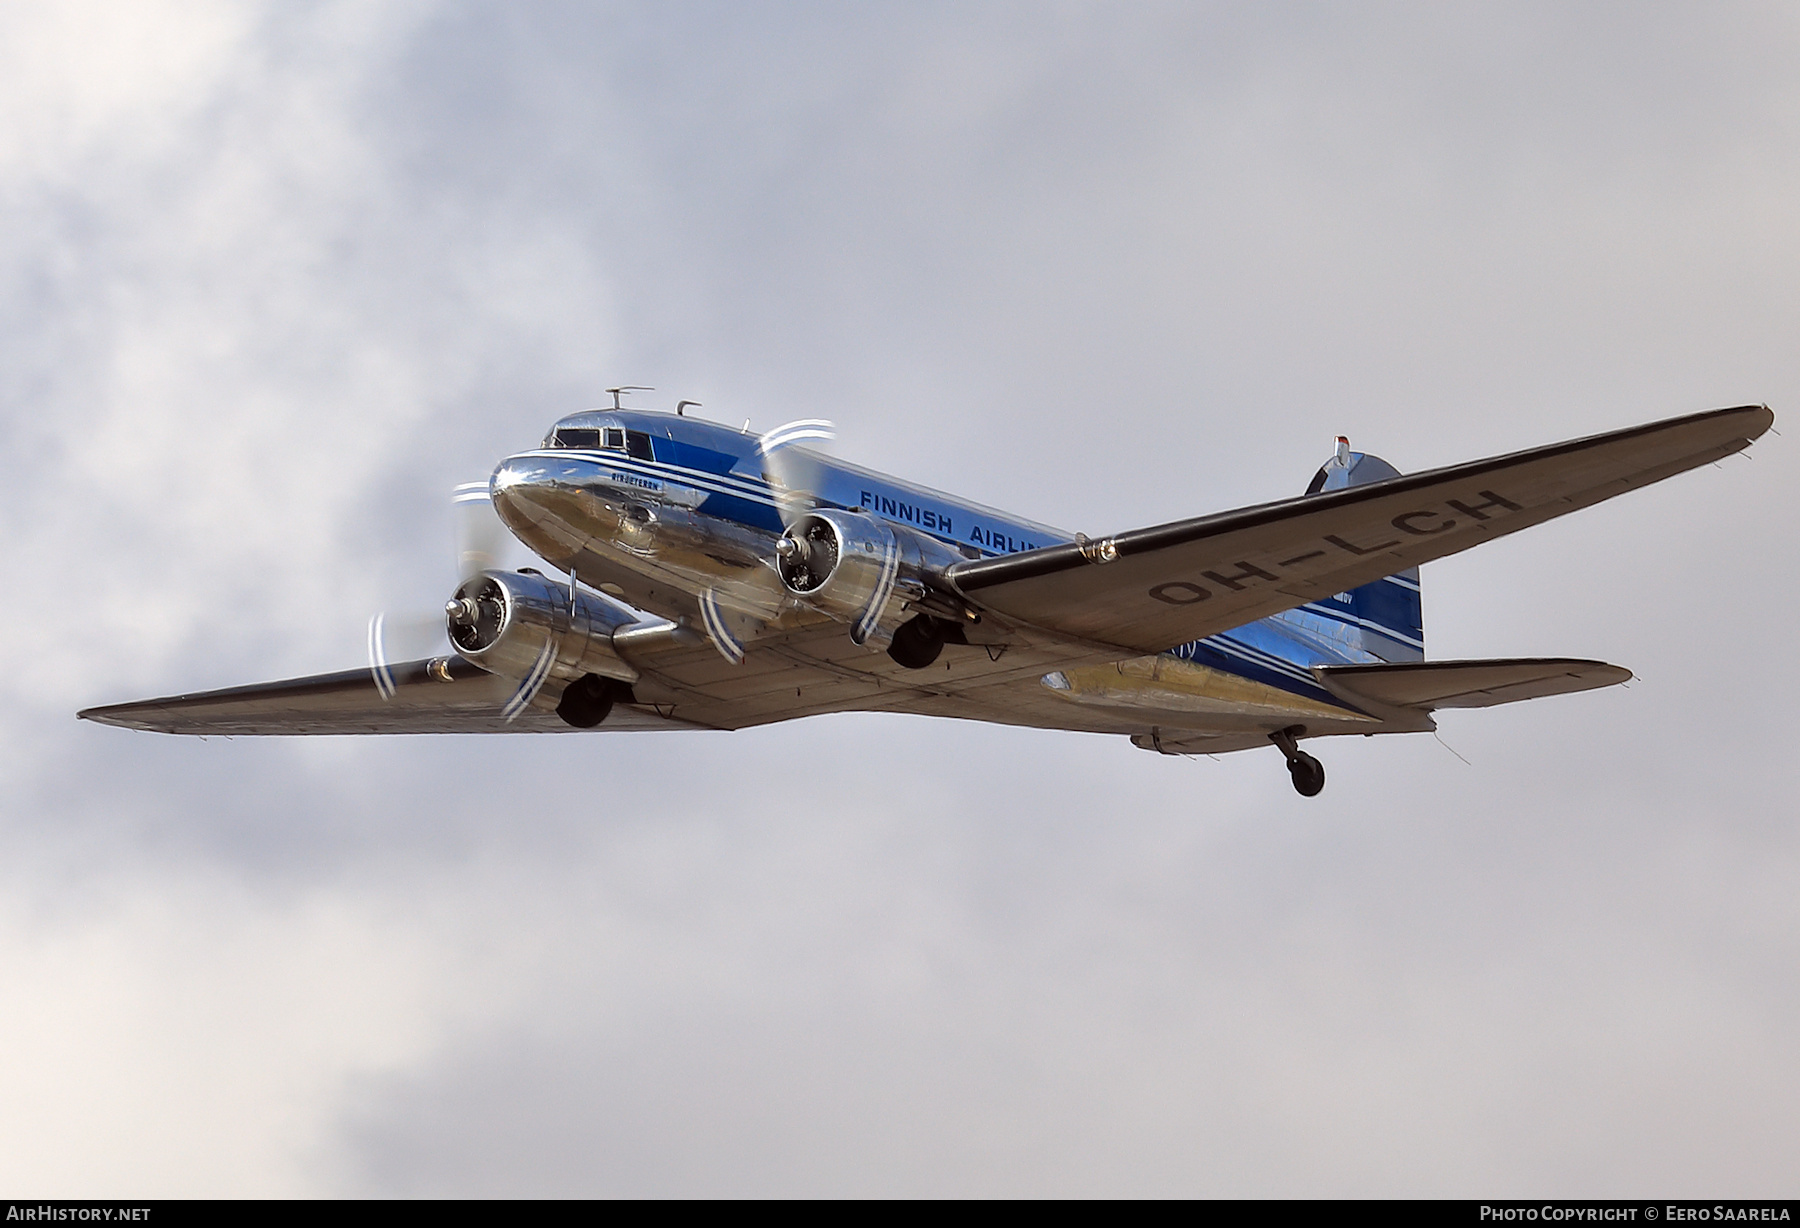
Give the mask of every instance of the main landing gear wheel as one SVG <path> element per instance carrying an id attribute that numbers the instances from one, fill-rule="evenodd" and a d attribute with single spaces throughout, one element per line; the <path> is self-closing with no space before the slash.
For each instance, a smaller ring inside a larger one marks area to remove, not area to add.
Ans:
<path id="1" fill-rule="evenodd" d="M 1296 737 L 1304 732 L 1304 726 L 1295 726 L 1270 734 L 1270 739 L 1284 753 L 1294 788 L 1301 796 L 1310 797 L 1316 796 L 1323 790 L 1325 783 L 1325 770 L 1321 762 L 1309 754 L 1298 749 Z"/>
<path id="2" fill-rule="evenodd" d="M 557 715 L 570 726 L 581 729 L 595 728 L 603 722 L 613 707 L 616 689 L 610 680 L 590 673 L 573 682 L 566 688 L 556 708 Z"/>
<path id="3" fill-rule="evenodd" d="M 945 640 L 937 621 L 926 614 L 920 613 L 897 628 L 887 651 L 892 660 L 907 669 L 921 669 L 933 664 L 943 650 Z"/>

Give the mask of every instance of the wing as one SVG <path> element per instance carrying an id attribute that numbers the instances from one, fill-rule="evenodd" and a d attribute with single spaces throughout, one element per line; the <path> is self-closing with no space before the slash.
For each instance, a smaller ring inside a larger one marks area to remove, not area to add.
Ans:
<path id="1" fill-rule="evenodd" d="M 756 639 L 741 663 L 731 664 L 707 641 L 673 626 L 632 639 L 629 659 L 641 672 L 631 702 L 616 702 L 599 730 L 736 729 L 843 711 L 896 711 L 1108 732 L 1132 732 L 1138 725 L 1104 714 L 1088 714 L 1054 698 L 1038 681 L 1050 668 L 1105 659 L 1028 629 L 1008 645 L 947 652 L 942 670 L 914 671 L 851 642 L 842 624 L 823 619 Z M 399 733 L 572 733 L 544 696 L 509 723 L 501 713 L 518 688 L 518 681 L 489 673 L 455 656 L 391 666 L 395 693 L 384 700 L 367 669 L 91 708 L 77 714 L 83 719 L 134 729 L 193 735 L 321 735 Z"/>
<path id="2" fill-rule="evenodd" d="M 367 669 L 93 708 L 77 713 L 80 718 L 127 728 L 194 735 L 295 735 L 421 733 L 574 732 L 553 713 L 531 707 L 510 723 L 500 713 L 518 686 L 517 681 L 491 674 L 458 658 L 418 661 L 392 667 L 395 689 L 392 699 L 383 699 Z M 601 727 L 609 731 L 705 727 L 688 720 L 659 715 L 653 706 L 620 703 Z"/>
<path id="3" fill-rule="evenodd" d="M 1764 406 L 1749 406 L 1713 411 L 1361 486 L 1128 532 L 1102 542 L 1081 542 L 955 565 L 948 574 L 952 583 L 976 605 L 1060 634 L 1140 652 L 1153 652 L 1213 634 L 1480 544 L 1740 451 L 1770 427 L 1774 415 Z"/>

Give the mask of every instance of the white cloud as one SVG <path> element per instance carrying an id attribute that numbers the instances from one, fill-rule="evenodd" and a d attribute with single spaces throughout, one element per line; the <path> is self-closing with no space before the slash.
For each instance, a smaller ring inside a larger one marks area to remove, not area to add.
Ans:
<path id="1" fill-rule="evenodd" d="M 261 50 L 252 37 L 259 9 L 252 5 L 215 3 L 160 3 L 122 4 L 73 0 L 69 3 L 8 5 L 0 18 L 0 105 L 9 119 L 0 132 L 0 165 L 8 176 L 30 175 L 65 184 L 96 159 L 128 151 L 151 159 L 178 143 L 224 79 Z"/>
<path id="2" fill-rule="evenodd" d="M 8 1007 L 0 1024 L 0 1099 L 7 1105 L 0 1131 L 0 1178 L 48 1197 L 195 1197 L 300 1195 L 311 1191 L 338 1107 L 355 1079 L 417 1061 L 460 1005 L 447 999 L 446 954 L 388 904 L 309 890 L 275 901 L 247 888 L 237 875 L 171 867 L 161 874 L 83 875 L 70 894 L 37 892 L 17 882 L 0 928 L 0 966 L 5 966 Z"/>
<path id="3" fill-rule="evenodd" d="M 1789 814 L 1792 449 L 1771 437 L 1754 454 L 1427 569 L 1427 631 L 1436 655 L 1589 652 L 1639 669 L 1635 689 L 1444 719 L 1465 767 L 1427 738 L 1325 746 L 1332 784 L 1319 804 L 1292 797 L 1272 753 L 1177 764 L 1093 737 L 855 717 L 726 737 L 192 743 L 73 725 L 83 703 L 356 664 L 362 619 L 378 604 L 431 601 L 448 569 L 441 493 L 617 382 L 651 383 L 724 419 L 835 416 L 849 457 L 1090 531 L 1206 511 L 1298 489 L 1338 429 L 1410 469 L 1741 399 L 1794 403 L 1794 23 L 1784 10 L 1579 16 L 1529 9 L 1362 13 L 1014 6 L 829 10 L 696 7 L 10 7 L 0 45 L 0 373 L 11 484 L 0 522 L 16 591 L 5 682 L 10 903 L 0 915 L 0 1060 L 0 1156 L 68 1192 L 1213 1192 L 1627 1194 L 1646 1187 L 1767 1192 L 1791 1148 L 1795 846 Z"/>

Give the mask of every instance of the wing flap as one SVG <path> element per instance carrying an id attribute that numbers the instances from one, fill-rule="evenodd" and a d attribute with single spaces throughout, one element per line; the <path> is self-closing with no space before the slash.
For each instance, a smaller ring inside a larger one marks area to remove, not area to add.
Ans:
<path id="1" fill-rule="evenodd" d="M 985 609 L 1067 636 L 1142 652 L 1158 651 L 1337 593 L 1582 508 L 1739 451 L 1769 428 L 1774 416 L 1765 406 L 1749 406 L 1713 411 L 1450 467 L 1126 533 L 1103 542 L 1082 542 L 959 564 L 948 577 L 965 596 Z"/>
<path id="2" fill-rule="evenodd" d="M 1314 672 L 1328 689 L 1351 702 L 1368 701 L 1391 706 L 1432 710 L 1448 708 L 1483 708 L 1530 699 L 1595 689 L 1630 681 L 1630 670 L 1593 660 L 1551 658 L 1547 659 L 1504 659 L 1315 667 Z"/>
<path id="3" fill-rule="evenodd" d="M 500 712 L 519 685 L 516 680 L 489 673 L 458 658 L 416 661 L 391 667 L 396 689 L 391 699 L 383 699 L 368 669 L 363 669 L 87 709 L 77 714 L 82 719 L 128 728 L 189 735 L 338 735 L 412 733 L 515 733 L 576 732 L 553 713 L 532 707 L 509 723 Z M 618 703 L 599 729 L 610 731 L 705 727 L 659 715 L 654 708 Z"/>

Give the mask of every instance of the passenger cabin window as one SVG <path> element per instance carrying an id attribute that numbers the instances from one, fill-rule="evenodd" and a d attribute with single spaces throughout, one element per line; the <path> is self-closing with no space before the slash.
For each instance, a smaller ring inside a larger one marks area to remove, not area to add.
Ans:
<path id="1" fill-rule="evenodd" d="M 600 446 L 600 431 L 592 428 L 560 428 L 554 432 L 553 446 L 560 448 L 592 449 Z"/>
<path id="2" fill-rule="evenodd" d="M 630 456 L 636 459 L 648 461 L 653 459 L 650 437 L 647 433 L 639 431 L 625 431 L 627 449 Z"/>

